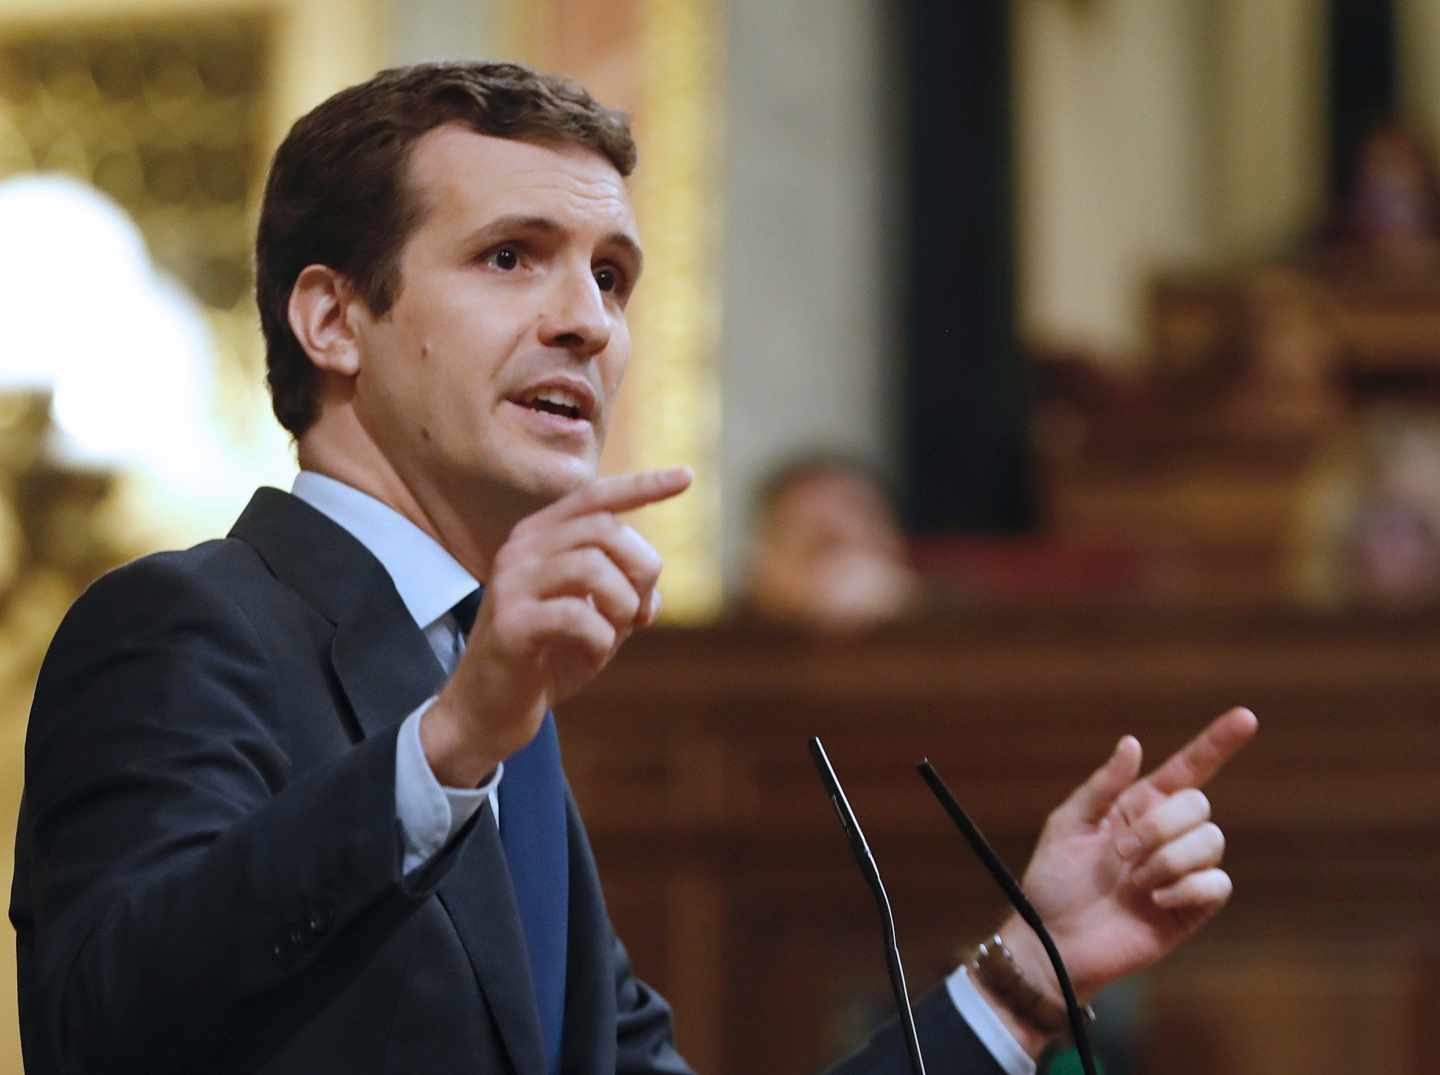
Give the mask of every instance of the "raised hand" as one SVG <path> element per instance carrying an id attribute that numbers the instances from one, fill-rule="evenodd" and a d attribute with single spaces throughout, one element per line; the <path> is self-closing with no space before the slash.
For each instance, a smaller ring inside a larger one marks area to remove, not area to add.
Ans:
<path id="1" fill-rule="evenodd" d="M 1141 747 L 1132 736 L 1121 738 L 1110 758 L 1049 815 L 1021 885 L 1051 932 L 1082 1000 L 1120 976 L 1152 965 L 1192 934 L 1227 902 L 1234 886 L 1220 864 L 1224 849 L 1224 834 L 1210 819 L 1210 804 L 1201 789 L 1255 733 L 1259 724 L 1250 710 L 1236 708 L 1222 715 L 1151 774 L 1140 780 Z M 1059 998 L 1058 986 L 1037 938 L 1018 918 L 1012 918 L 1001 931 L 1027 976 Z"/>
<path id="2" fill-rule="evenodd" d="M 474 786 L 502 760 L 531 741 L 548 707 L 576 693 L 607 664 L 634 629 L 652 623 L 659 610 L 660 555 L 633 529 L 615 516 L 677 495 L 691 484 L 690 470 L 679 468 L 601 478 L 519 522 L 495 557 L 483 601 L 458 668 L 420 725 L 422 744 L 438 779 L 451 786 Z"/>

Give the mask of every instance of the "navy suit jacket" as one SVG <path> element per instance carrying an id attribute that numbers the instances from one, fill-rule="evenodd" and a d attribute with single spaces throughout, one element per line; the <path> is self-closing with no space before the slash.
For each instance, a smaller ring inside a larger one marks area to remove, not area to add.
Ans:
<path id="1" fill-rule="evenodd" d="M 544 1074 L 543 1046 L 513 893 L 493 816 L 485 807 L 432 863 L 403 876 L 394 787 L 398 722 L 438 689 L 444 673 L 383 568 L 361 544 L 322 514 L 286 493 L 259 490 L 227 539 L 145 558 L 104 576 L 83 595 L 62 622 L 40 675 L 28 733 L 11 915 L 17 931 L 22 1042 L 29 1075 L 85 1072 L 452 1073 Z M 635 976 L 610 923 L 584 828 L 572 798 L 568 803 L 570 914 L 562 1070 L 569 1075 L 679 1075 L 690 1071 L 673 1047 L 669 1008 Z M 996 1072 L 995 1065 L 939 990 L 917 1012 L 935 1071 Z M 904 1051 L 892 1025 L 837 1070 L 844 1075 L 904 1075 Z"/>

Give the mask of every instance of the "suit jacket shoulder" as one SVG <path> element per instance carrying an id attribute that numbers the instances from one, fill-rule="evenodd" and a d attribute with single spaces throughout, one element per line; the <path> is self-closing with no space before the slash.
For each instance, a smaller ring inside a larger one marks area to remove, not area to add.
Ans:
<path id="1" fill-rule="evenodd" d="M 307 541 L 300 556 L 350 557 L 366 567 L 359 577 L 333 577 L 330 609 L 318 608 L 275 570 L 262 547 L 237 537 L 134 562 L 96 582 L 65 617 L 45 661 L 32 708 L 11 915 L 17 929 L 23 1040 L 28 1071 L 255 1069 L 266 1056 L 283 1054 L 299 1025 L 348 985 L 424 903 L 454 861 L 450 854 L 419 878 L 402 878 L 394 806 L 394 726 L 437 685 L 441 673 L 379 565 L 328 520 L 278 493 L 271 509 L 290 516 L 291 537 Z M 370 633 L 406 637 L 370 707 L 391 705 L 386 721 L 366 731 L 347 695 L 331 651 L 347 631 L 360 651 L 367 625 L 328 617 L 348 599 L 359 612 L 383 611 Z"/>

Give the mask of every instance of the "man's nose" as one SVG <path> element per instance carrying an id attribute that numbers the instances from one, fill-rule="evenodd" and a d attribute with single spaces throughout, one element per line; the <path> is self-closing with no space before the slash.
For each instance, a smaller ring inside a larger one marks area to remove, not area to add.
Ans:
<path id="1" fill-rule="evenodd" d="M 612 319 L 603 294 L 588 267 L 582 272 L 566 273 L 555 282 L 541 319 L 540 340 L 547 346 L 565 348 L 581 358 L 589 358 L 603 351 L 609 344 Z"/>

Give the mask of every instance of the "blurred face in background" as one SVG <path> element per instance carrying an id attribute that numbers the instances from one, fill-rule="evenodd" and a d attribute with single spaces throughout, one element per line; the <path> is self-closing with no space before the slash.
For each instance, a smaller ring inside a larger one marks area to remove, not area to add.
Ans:
<path id="1" fill-rule="evenodd" d="M 1440 591 L 1440 539 L 1423 513 L 1404 501 L 1387 501 L 1369 504 L 1357 520 L 1348 550 L 1348 566 L 1353 590 L 1358 598 L 1367 603 L 1393 607 L 1432 602 Z"/>
<path id="2" fill-rule="evenodd" d="M 1398 128 L 1384 128 L 1371 135 L 1364 144 L 1359 157 L 1350 208 L 1350 226 L 1355 239 L 1384 253 L 1404 254 L 1412 245 L 1435 239 L 1438 225 L 1436 199 L 1430 163 L 1425 148 L 1416 140 Z"/>
<path id="3" fill-rule="evenodd" d="M 897 519 L 884 494 L 868 478 L 840 470 L 812 473 L 783 488 L 770 502 L 753 539 L 745 596 L 750 609 L 764 618 L 827 630 L 845 630 L 876 624 L 902 615 L 915 601 L 917 588 Z"/>
<path id="4" fill-rule="evenodd" d="M 1395 607 L 1433 603 L 1440 595 L 1440 449 L 1416 432 L 1392 443 L 1355 515 L 1345 541 L 1344 561 L 1352 597 L 1365 604 Z"/>

